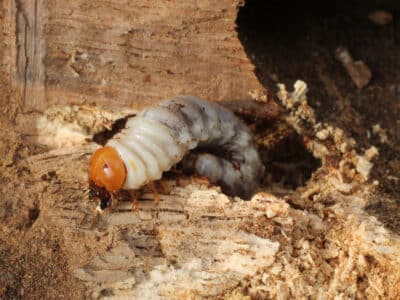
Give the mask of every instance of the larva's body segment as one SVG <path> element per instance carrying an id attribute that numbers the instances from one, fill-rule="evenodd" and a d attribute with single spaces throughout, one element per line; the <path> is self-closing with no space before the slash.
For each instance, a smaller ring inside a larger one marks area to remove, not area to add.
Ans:
<path id="1" fill-rule="evenodd" d="M 174 99 L 163 101 L 157 105 L 148 107 L 136 116 L 128 120 L 126 128 L 108 142 L 107 146 L 114 148 L 119 154 L 126 167 L 126 180 L 121 188 L 131 190 L 138 189 L 147 183 L 161 178 L 163 172 L 168 170 L 183 159 L 190 150 L 197 148 L 206 153 L 191 154 L 183 163 L 191 167 L 200 175 L 209 177 L 211 182 L 218 183 L 230 193 L 248 198 L 258 185 L 259 179 L 263 171 L 263 167 L 249 130 L 233 113 L 215 103 L 210 102 L 191 96 L 180 96 Z"/>

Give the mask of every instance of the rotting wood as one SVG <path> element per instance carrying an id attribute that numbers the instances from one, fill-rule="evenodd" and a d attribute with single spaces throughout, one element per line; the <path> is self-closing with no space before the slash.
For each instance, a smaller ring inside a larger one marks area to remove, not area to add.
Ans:
<path id="1" fill-rule="evenodd" d="M 129 202 L 121 201 L 112 213 L 100 215 L 95 214 L 95 204 L 85 199 L 87 159 L 97 146 L 91 143 L 59 148 L 28 158 L 27 164 L 37 184 L 28 186 L 28 190 L 42 187 L 40 209 L 41 213 L 35 225 L 49 228 L 63 237 L 64 247 L 68 252 L 69 266 L 87 288 L 87 297 L 102 298 L 140 297 L 144 298 L 205 297 L 227 297 L 246 294 L 260 298 L 277 298 L 285 295 L 289 298 L 314 298 L 341 295 L 347 298 L 371 298 L 384 297 L 394 299 L 399 295 L 399 262 L 400 239 L 363 210 L 373 185 L 366 184 L 365 170 L 360 170 L 360 161 L 370 156 L 360 156 L 353 150 L 354 141 L 346 137 L 340 129 L 324 124 L 317 124 L 312 109 L 307 105 L 305 94 L 307 87 L 303 82 L 297 82 L 295 92 L 288 92 L 281 85 L 279 96 L 286 108 L 285 119 L 308 141 L 307 146 L 323 163 L 307 184 L 283 198 L 275 196 L 267 192 L 271 187 L 267 187 L 247 202 L 227 197 L 216 188 L 210 188 L 195 182 L 182 188 L 170 180 L 171 194 L 162 196 L 159 206 L 155 206 L 149 194 L 145 194 L 136 214 L 131 212 Z M 320 139 L 322 130 L 324 139 Z"/>
<path id="2" fill-rule="evenodd" d="M 378 290 L 370 289 L 363 292 L 357 290 L 357 276 L 363 276 L 375 284 L 388 267 L 394 270 L 390 274 L 390 281 L 397 280 L 400 275 L 395 270 L 400 263 L 395 255 L 400 249 L 400 243 L 375 220 L 362 210 L 365 200 L 363 195 L 347 195 L 332 186 L 336 171 L 319 181 L 314 181 L 297 193 L 309 202 L 309 194 L 321 197 L 314 204 L 315 213 L 294 209 L 284 200 L 267 193 L 261 193 L 255 196 L 252 201 L 233 201 L 215 189 L 196 184 L 178 188 L 173 181 L 168 183 L 173 187 L 170 195 L 162 196 L 159 206 L 155 206 L 149 194 L 145 194 L 136 213 L 132 213 L 130 203 L 121 201 L 111 213 L 98 216 L 95 212 L 95 203 L 90 203 L 84 195 L 87 159 L 94 147 L 89 145 L 72 151 L 57 150 L 31 157 L 28 162 L 38 181 L 44 180 L 42 174 L 54 174 L 52 181 L 44 184 L 43 196 L 46 200 L 39 205 L 41 212 L 38 223 L 61 232 L 68 254 L 70 267 L 74 270 L 74 275 L 86 284 L 88 297 L 101 298 L 109 296 L 117 297 L 173 298 L 178 295 L 182 297 L 215 297 L 224 295 L 233 289 L 241 290 L 247 285 L 251 295 L 262 297 L 270 296 L 275 297 L 284 293 L 295 297 L 344 294 L 348 296 L 363 295 L 374 297 L 381 293 L 394 295 L 383 282 Z M 329 208 L 317 210 L 317 203 L 323 208 L 323 199 L 333 199 L 338 202 Z M 364 261 L 372 259 L 376 261 L 373 269 Z"/>

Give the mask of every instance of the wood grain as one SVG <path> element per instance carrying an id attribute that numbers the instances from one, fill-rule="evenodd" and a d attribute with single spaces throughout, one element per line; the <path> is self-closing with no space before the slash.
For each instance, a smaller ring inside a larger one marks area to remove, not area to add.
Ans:
<path id="1" fill-rule="evenodd" d="M 173 1 L 89 1 L 77 0 L 71 1 L 49 0 L 7 0 L 4 4 L 8 13 L 10 46 L 11 74 L 14 83 L 21 91 L 21 100 L 28 108 L 43 109 L 52 104 L 94 103 L 107 107 L 126 107 L 139 108 L 150 103 L 181 94 L 190 94 L 212 100 L 243 100 L 250 99 L 249 91 L 263 89 L 253 72 L 254 67 L 247 57 L 237 35 L 235 22 L 241 1 L 237 0 L 210 1 L 206 0 L 196 1 L 177 0 Z"/>

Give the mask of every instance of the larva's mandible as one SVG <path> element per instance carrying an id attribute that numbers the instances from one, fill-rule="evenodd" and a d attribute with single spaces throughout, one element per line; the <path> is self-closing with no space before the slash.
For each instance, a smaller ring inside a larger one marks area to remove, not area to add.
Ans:
<path id="1" fill-rule="evenodd" d="M 253 140 L 250 130 L 230 111 L 215 103 L 207 101 L 191 96 L 180 96 L 171 100 L 165 100 L 154 106 L 149 107 L 127 121 L 125 129 L 109 140 L 105 147 L 99 149 L 92 156 L 89 167 L 89 180 L 92 188 L 103 189 L 101 194 L 105 197 L 121 189 L 130 190 L 137 190 L 147 183 L 160 179 L 163 173 L 182 160 L 185 167 L 191 167 L 198 174 L 209 178 L 212 183 L 220 184 L 227 193 L 247 198 L 252 194 L 258 185 L 263 170 L 263 166 Z M 196 148 L 196 151 L 188 155 L 189 151 Z"/>

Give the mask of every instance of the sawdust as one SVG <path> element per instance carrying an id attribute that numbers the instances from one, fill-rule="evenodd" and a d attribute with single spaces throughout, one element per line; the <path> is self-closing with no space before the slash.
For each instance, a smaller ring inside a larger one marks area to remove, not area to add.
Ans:
<path id="1" fill-rule="evenodd" d="M 25 158 L 40 151 L 41 147 L 26 144 L 17 129 L 14 120 L 19 110 L 12 100 L 15 96 L 11 90 L 7 88 L 7 81 L 1 76 L 0 105 L 2 109 L 0 113 L 0 127 L 2 131 L 0 138 L 0 153 L 3 158 L 0 163 L 0 220 L 1 224 L 0 235 L 0 298 L 24 298 L 28 299 L 37 298 L 79 298 L 82 290 L 81 286 L 71 275 L 71 270 L 67 263 L 62 237 L 56 229 L 41 221 L 37 222 L 41 213 L 40 204 L 42 200 L 41 193 L 43 187 L 34 180 Z"/>

